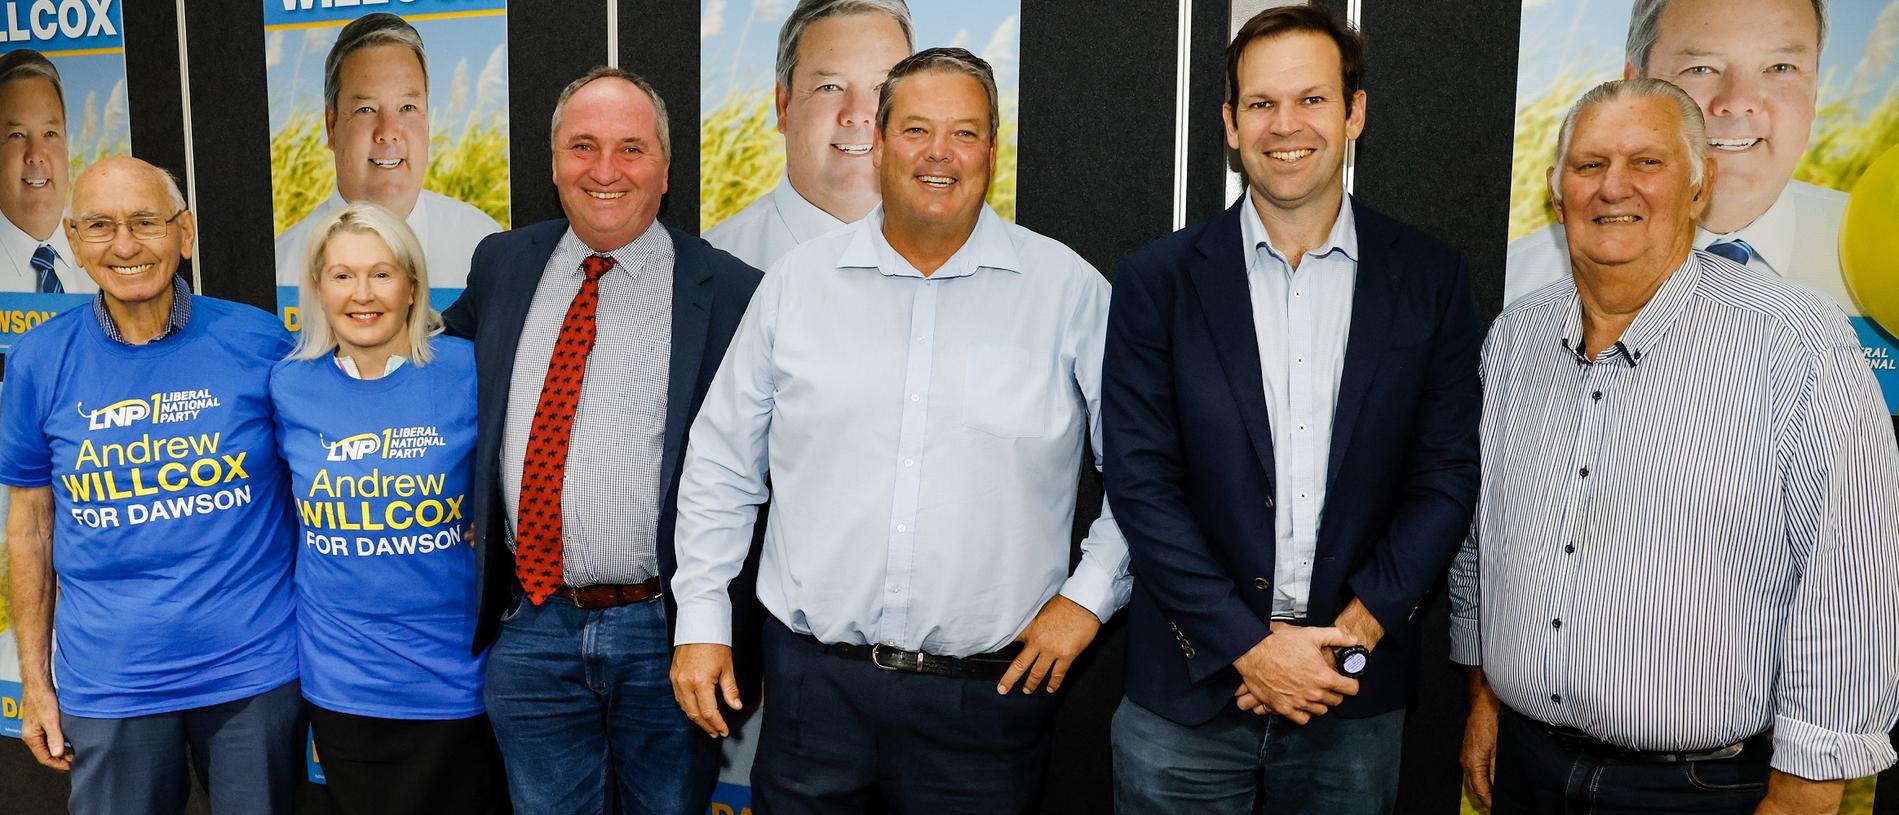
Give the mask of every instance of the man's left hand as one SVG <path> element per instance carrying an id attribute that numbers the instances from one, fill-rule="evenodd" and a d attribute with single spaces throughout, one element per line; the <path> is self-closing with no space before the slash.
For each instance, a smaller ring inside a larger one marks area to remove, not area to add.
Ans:
<path id="1" fill-rule="evenodd" d="M 1047 602 L 1017 639 L 1026 644 L 1001 679 L 996 689 L 998 694 L 1007 694 L 1017 680 L 1027 674 L 1022 693 L 1032 693 L 1047 678 L 1047 692 L 1053 693 L 1058 689 L 1074 660 L 1092 641 L 1101 627 L 1101 621 L 1090 611 L 1071 600 L 1058 594 Z"/>
<path id="2" fill-rule="evenodd" d="M 1845 784 L 1845 780 L 1813 781 L 1773 769 L 1770 773 L 1767 795 L 1755 811 L 1756 815 L 1833 815 L 1839 811 Z"/>

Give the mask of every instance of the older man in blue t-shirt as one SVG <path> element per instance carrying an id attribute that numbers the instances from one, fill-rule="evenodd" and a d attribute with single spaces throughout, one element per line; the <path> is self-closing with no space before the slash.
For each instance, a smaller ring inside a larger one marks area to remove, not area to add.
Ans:
<path id="1" fill-rule="evenodd" d="M 11 611 L 18 634 L 23 690 L 22 737 L 41 764 L 72 773 L 72 813 L 181 813 L 188 794 L 187 755 L 216 812 L 289 813 L 301 763 L 303 726 L 298 684 L 291 573 L 294 535 L 284 470 L 276 451 L 267 388 L 269 367 L 288 351 L 288 339 L 270 316 L 256 309 L 192 294 L 175 272 L 193 245 L 195 222 L 170 176 L 141 160 L 116 156 L 96 163 L 78 178 L 65 230 L 80 264 L 100 287 L 92 308 L 70 309 L 29 332 L 14 346 L 0 403 L 0 482 L 10 487 Z M 56 606 L 59 648 L 53 650 Z"/>

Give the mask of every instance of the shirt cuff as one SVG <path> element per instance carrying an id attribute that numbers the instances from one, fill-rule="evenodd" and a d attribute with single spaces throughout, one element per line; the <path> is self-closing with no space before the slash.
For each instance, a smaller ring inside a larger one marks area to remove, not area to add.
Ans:
<path id="1" fill-rule="evenodd" d="M 1456 664 L 1468 666 L 1477 666 L 1481 664 L 1481 647 L 1480 628 L 1478 619 L 1453 616 L 1450 619 L 1450 660 Z"/>
<path id="2" fill-rule="evenodd" d="M 1064 583 L 1059 594 L 1093 613 L 1104 625 L 1118 609 L 1112 579 L 1096 564 L 1084 558 Z"/>
<path id="3" fill-rule="evenodd" d="M 1851 779 L 1875 774 L 1895 763 L 1895 752 L 1886 733 L 1852 733 L 1836 731 L 1784 716 L 1776 716 L 1773 734 L 1772 768 L 1789 774 L 1816 781 Z"/>
<path id="4" fill-rule="evenodd" d="M 677 610 L 678 618 L 674 634 L 674 645 L 680 645 L 701 643 L 731 646 L 732 642 L 732 606 L 721 597 L 702 597 L 680 603 Z"/>

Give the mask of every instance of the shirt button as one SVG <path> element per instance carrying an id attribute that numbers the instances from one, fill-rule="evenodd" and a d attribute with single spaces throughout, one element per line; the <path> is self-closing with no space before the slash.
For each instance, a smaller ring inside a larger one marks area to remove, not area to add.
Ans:
<path id="1" fill-rule="evenodd" d="M 909 398 L 912 402 L 916 402 L 920 401 L 920 394 L 912 393 Z"/>
<path id="2" fill-rule="evenodd" d="M 1268 589 L 1270 585 L 1268 580 L 1263 577 L 1255 577 L 1254 584 L 1255 588 L 1259 590 L 1264 590 Z"/>
<path id="3" fill-rule="evenodd" d="M 903 533 L 908 531 L 907 525 L 901 523 L 896 525 L 896 529 L 899 533 Z"/>
<path id="4" fill-rule="evenodd" d="M 1558 694 L 1552 694 L 1550 697 L 1551 702 L 1554 703 L 1560 704 L 1563 698 Z"/>
<path id="5" fill-rule="evenodd" d="M 891 586 L 889 590 L 890 594 L 901 594 L 903 589 L 899 586 Z"/>
<path id="6" fill-rule="evenodd" d="M 1586 467 L 1584 467 L 1579 470 L 1579 476 L 1584 478 L 1588 477 L 1589 473 L 1589 469 Z"/>
<path id="7" fill-rule="evenodd" d="M 1595 391 L 1592 395 L 1592 399 L 1596 401 L 1600 401 L 1602 399 L 1603 395 L 1601 391 Z"/>
<path id="8" fill-rule="evenodd" d="M 1304 432 L 1307 428 L 1306 425 L 1302 423 L 1297 425 L 1297 430 Z"/>
<path id="9" fill-rule="evenodd" d="M 1303 364 L 1304 360 L 1302 356 L 1298 357 L 1295 357 L 1295 364 Z"/>
<path id="10" fill-rule="evenodd" d="M 1564 550 L 1566 554 L 1574 554 L 1576 546 L 1572 543 L 1565 545 Z"/>
<path id="11" fill-rule="evenodd" d="M 906 458 L 901 461 L 904 467 L 910 467 L 914 465 L 914 459 L 910 458 Z"/>
<path id="12" fill-rule="evenodd" d="M 923 336 L 919 336 L 914 339 L 917 344 L 924 344 L 927 340 L 927 338 Z"/>
<path id="13" fill-rule="evenodd" d="M 1552 627 L 1555 629 L 1560 629 L 1562 626 L 1562 621 L 1559 619 L 1552 619 Z"/>

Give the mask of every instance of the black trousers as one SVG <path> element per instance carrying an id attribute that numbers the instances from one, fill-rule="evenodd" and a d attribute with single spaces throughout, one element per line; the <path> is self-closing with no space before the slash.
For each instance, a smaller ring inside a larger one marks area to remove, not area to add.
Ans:
<path id="1" fill-rule="evenodd" d="M 905 815 L 1005 815 L 1034 812 L 1039 802 L 1057 693 L 998 694 L 992 681 L 882 671 L 869 663 L 834 655 L 768 617 L 764 638 L 764 695 L 762 728 L 752 775 L 754 809 L 761 815 L 829 815 L 847 813 L 901 813 Z"/>
<path id="2" fill-rule="evenodd" d="M 1750 815 L 1766 793 L 1772 751 L 1770 746 L 1750 747 L 1733 758 L 1677 763 L 1643 763 L 1581 754 L 1518 713 L 1505 709 L 1500 721 L 1492 815 L 1632 815 L 1636 813 L 1696 813 L 1702 815 Z"/>
<path id="3" fill-rule="evenodd" d="M 339 812 L 348 815 L 420 815 L 451 812 L 460 815 L 504 815 L 512 810 L 500 754 L 487 715 L 451 720 L 402 720 L 360 716 L 309 705 L 309 716 L 328 791 Z"/>

